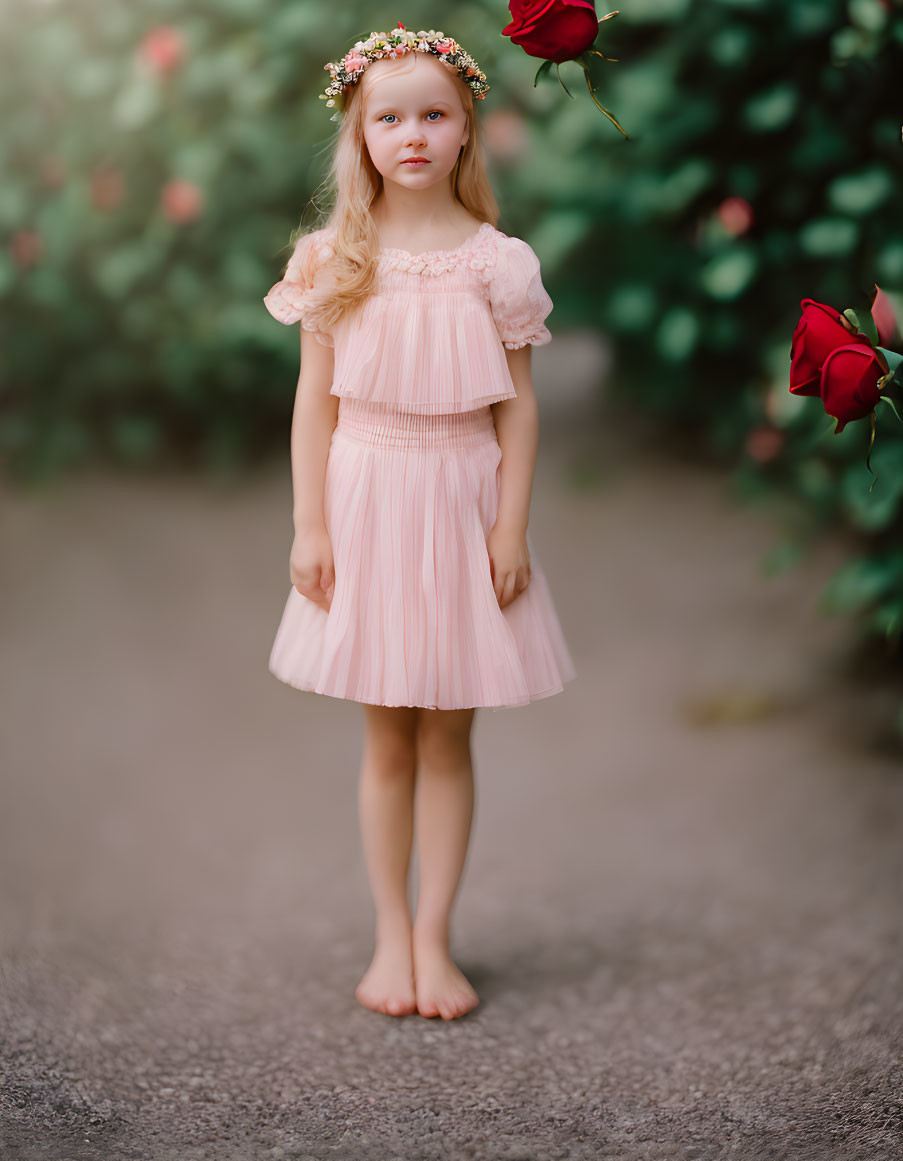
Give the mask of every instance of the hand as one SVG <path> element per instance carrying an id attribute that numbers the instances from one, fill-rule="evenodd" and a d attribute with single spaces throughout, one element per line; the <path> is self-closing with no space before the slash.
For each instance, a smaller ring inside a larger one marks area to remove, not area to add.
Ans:
<path id="1" fill-rule="evenodd" d="M 490 572 L 500 608 L 504 608 L 513 602 L 528 585 L 531 578 L 530 557 L 525 534 L 495 524 L 487 537 L 487 547 L 490 559 Z"/>
<path id="2" fill-rule="evenodd" d="M 331 542 L 325 525 L 301 532 L 296 531 L 290 555 L 290 577 L 293 585 L 300 593 L 328 612 L 331 606 L 334 587 L 334 563 Z"/>

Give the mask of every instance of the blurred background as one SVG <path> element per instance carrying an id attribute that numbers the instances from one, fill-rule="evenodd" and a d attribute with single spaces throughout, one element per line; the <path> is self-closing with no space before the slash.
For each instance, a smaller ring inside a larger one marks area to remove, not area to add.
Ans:
<path id="1" fill-rule="evenodd" d="M 400 1156 L 489 1156 L 486 1143 L 596 1157 L 601 1146 L 732 1148 L 732 1157 L 819 1145 L 877 1161 L 899 1145 L 899 983 L 893 979 L 903 716 L 903 424 L 879 407 L 869 486 L 867 419 L 837 435 L 819 400 L 789 395 L 790 342 L 803 297 L 865 312 L 871 287 L 903 293 L 900 72 L 903 20 L 893 0 L 633 0 L 601 26 L 593 85 L 630 136 L 626 141 L 594 105 L 576 63 L 532 83 L 539 64 L 503 36 L 507 5 L 246 0 L 13 0 L 0 8 L 0 432 L 4 608 L 3 1013 L 11 1082 L 1 1100 L 9 1157 L 146 1156 L 242 1156 L 246 1133 L 276 1156 L 379 1155 L 388 1141 Z M 292 517 L 288 432 L 298 369 L 298 329 L 279 326 L 261 300 L 283 269 L 293 228 L 315 224 L 336 127 L 318 96 L 329 79 L 322 67 L 363 36 L 398 23 L 453 34 L 486 71 L 493 89 L 477 107 L 503 231 L 525 238 L 541 258 L 554 342 L 532 356 L 544 429 L 531 524 L 579 673 L 562 697 L 477 718 L 484 790 L 460 932 L 490 1031 L 446 1042 L 421 1020 L 394 1039 L 349 997 L 367 962 L 369 901 L 354 823 L 360 722 L 356 706 L 284 688 L 265 669 L 287 588 Z M 459 1121 L 443 1120 L 443 1092 L 431 1089 L 439 1043 L 446 1064 L 473 1078 L 476 1047 L 491 1064 Z M 420 1088 L 400 1097 L 394 1081 L 410 1069 Z M 724 1041 L 710 997 L 724 995 Z M 491 1106 L 518 1114 L 503 1133 Z M 434 1138 L 417 1118 L 430 1101 Z"/>
<path id="2" fill-rule="evenodd" d="M 532 86 L 538 63 L 500 34 L 508 9 L 492 2 L 455 4 L 454 31 L 491 76 L 492 96 L 478 106 L 504 231 L 526 237 L 541 256 L 558 337 L 581 328 L 606 349 L 605 368 L 589 389 L 658 425 L 731 473 L 740 502 L 768 502 L 779 518 L 766 568 L 792 567 L 822 531 L 850 531 L 850 559 L 821 596 L 824 610 L 853 614 L 866 635 L 886 639 L 898 673 L 903 622 L 903 559 L 899 547 L 903 493 L 903 429 L 889 409 L 881 409 L 873 464 L 881 482 L 869 492 L 866 420 L 836 438 L 819 402 L 788 393 L 789 342 L 803 296 L 864 311 L 873 282 L 890 291 L 903 289 L 899 100 L 895 67 L 901 56 L 900 9 L 889 0 L 711 0 L 634 0 L 604 24 L 598 45 L 619 63 L 595 61 L 595 86 L 632 137 L 627 143 L 590 100 L 578 65 L 561 66 L 570 100 L 551 74 Z M 10 487 L 40 487 L 100 464 L 131 474 L 177 463 L 193 472 L 236 480 L 284 451 L 298 358 L 295 338 L 261 309 L 261 297 L 282 272 L 292 228 L 313 222 L 335 130 L 318 95 L 328 78 L 322 66 L 371 27 L 397 24 L 392 5 L 348 3 L 325 18 L 319 4 L 236 0 L 118 5 L 21 0 L 3 7 L 4 41 L 0 280 L 2 318 L 0 444 Z M 402 14 L 408 27 L 435 26 L 436 8 L 411 2 Z"/>

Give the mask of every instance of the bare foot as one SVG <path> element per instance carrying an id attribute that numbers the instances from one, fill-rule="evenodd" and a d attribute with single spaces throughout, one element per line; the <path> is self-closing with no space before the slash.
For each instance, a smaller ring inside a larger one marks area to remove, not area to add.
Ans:
<path id="1" fill-rule="evenodd" d="M 446 1020 L 457 1018 L 467 1013 L 478 1005 L 479 997 L 464 975 L 453 962 L 447 950 L 440 944 L 414 939 L 414 950 L 416 1001 L 417 1011 L 424 1017 L 440 1016 Z"/>
<path id="2" fill-rule="evenodd" d="M 412 1014 L 416 1009 L 411 940 L 409 936 L 378 940 L 371 963 L 355 990 L 355 997 L 364 1007 L 380 1013 L 397 1016 Z"/>

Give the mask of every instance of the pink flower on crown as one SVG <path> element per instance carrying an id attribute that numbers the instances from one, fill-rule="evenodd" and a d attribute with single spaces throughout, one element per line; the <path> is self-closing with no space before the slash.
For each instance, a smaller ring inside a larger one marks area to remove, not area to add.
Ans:
<path id="1" fill-rule="evenodd" d="M 437 51 L 443 53 L 447 53 L 453 50 L 454 42 L 451 38 L 445 38 L 445 39 L 438 41 L 435 46 Z"/>
<path id="2" fill-rule="evenodd" d="M 357 71 L 364 67 L 366 63 L 366 58 L 354 52 L 349 52 L 346 56 L 344 61 L 347 72 L 352 73 Z"/>

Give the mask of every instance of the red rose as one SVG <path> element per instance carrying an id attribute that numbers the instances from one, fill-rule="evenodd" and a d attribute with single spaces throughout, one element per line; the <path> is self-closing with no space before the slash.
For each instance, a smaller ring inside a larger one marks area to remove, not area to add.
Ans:
<path id="1" fill-rule="evenodd" d="M 847 422 L 863 417 L 873 410 L 880 398 L 877 383 L 884 370 L 869 339 L 860 332 L 854 331 L 841 312 L 830 306 L 804 298 L 800 303 L 802 314 L 792 337 L 791 347 L 790 392 L 797 395 L 821 397 L 826 412 L 838 420 L 834 434 L 839 434 Z"/>
<path id="2" fill-rule="evenodd" d="M 872 350 L 871 344 L 866 336 L 858 332 L 851 332 L 839 311 L 832 307 L 807 298 L 800 301 L 802 313 L 792 337 L 791 346 L 790 392 L 797 395 L 816 396 L 821 394 L 821 369 L 828 355 L 836 348 L 858 343 Z"/>
<path id="3" fill-rule="evenodd" d="M 592 0 L 510 0 L 508 6 L 513 20 L 501 31 L 530 55 L 559 63 L 575 59 L 593 44 L 598 34 L 599 22 Z"/>
<path id="4" fill-rule="evenodd" d="M 826 412 L 838 420 L 834 433 L 839 435 L 847 422 L 865 417 L 875 409 L 881 397 L 876 383 L 885 371 L 870 345 L 866 347 L 858 342 L 834 349 L 827 357 L 821 372 L 821 397 Z"/>

